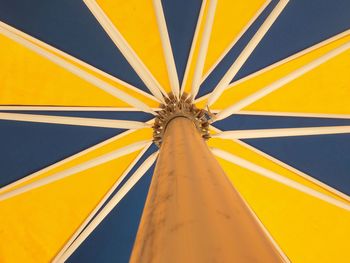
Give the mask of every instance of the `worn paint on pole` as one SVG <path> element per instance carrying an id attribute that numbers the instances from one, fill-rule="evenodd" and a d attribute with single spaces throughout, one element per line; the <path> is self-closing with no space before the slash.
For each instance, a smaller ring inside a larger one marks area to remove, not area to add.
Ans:
<path id="1" fill-rule="evenodd" d="M 285 262 L 280 252 L 275 246 L 238 192 L 236 191 L 205 143 L 192 121 L 183 117 L 178 117 L 170 121 L 164 134 L 159 156 L 150 188 L 132 253 L 130 262 L 174 263 L 185 262 L 248 262 Z"/>

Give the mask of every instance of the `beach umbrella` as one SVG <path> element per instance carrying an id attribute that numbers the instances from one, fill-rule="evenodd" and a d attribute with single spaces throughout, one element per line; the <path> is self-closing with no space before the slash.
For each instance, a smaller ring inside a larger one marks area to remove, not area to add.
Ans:
<path id="1" fill-rule="evenodd" d="M 0 0 L 0 262 L 335 262 L 349 262 L 350 202 L 350 2 L 346 0 L 249 0 L 127 0 L 49 0 Z"/>

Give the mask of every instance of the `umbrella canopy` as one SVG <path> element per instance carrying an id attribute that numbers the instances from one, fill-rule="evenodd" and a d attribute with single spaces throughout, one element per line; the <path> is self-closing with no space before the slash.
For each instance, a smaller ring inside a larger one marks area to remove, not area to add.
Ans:
<path id="1" fill-rule="evenodd" d="M 122 1 L 92 0 L 8 1 L 0 0 L 0 169 L 0 262 L 129 262 L 159 150 L 153 141 L 155 117 L 159 117 L 160 105 L 169 103 L 168 97 L 178 99 L 184 96 L 199 109 L 203 109 L 210 123 L 209 131 L 211 136 L 207 144 L 234 186 L 251 208 L 269 237 L 288 262 L 345 262 L 350 258 L 348 246 L 350 231 L 350 3 L 346 0 L 252 0 L 248 1 L 228 0 L 134 0 Z"/>

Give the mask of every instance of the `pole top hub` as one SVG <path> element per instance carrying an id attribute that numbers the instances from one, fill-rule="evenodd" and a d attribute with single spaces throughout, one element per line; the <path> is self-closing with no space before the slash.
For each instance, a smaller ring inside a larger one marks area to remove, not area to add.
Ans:
<path id="1" fill-rule="evenodd" d="M 199 109 L 194 105 L 192 101 L 192 97 L 185 93 L 179 98 L 170 93 L 168 98 L 165 98 L 165 104 L 160 104 L 160 109 L 157 113 L 153 127 L 153 140 L 155 144 L 159 147 L 161 146 L 163 136 L 165 132 L 167 126 L 170 121 L 175 118 L 180 117 L 184 117 L 189 119 L 193 122 L 196 127 L 202 138 L 206 140 L 210 138 L 209 129 L 210 121 L 213 117 L 213 114 L 209 110 Z"/>

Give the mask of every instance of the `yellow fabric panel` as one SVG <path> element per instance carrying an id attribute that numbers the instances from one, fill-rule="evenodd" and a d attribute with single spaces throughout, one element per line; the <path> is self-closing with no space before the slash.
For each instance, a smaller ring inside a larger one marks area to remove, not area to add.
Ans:
<path id="1" fill-rule="evenodd" d="M 48 262 L 58 253 L 60 249 L 107 192 L 120 176 L 121 174 L 136 157 L 139 152 L 136 152 L 85 171 L 28 192 L 4 201 L 0 202 L 0 237 L 1 241 L 0 246 L 0 261 L 4 263 L 22 262 L 31 263 Z"/>
<path id="2" fill-rule="evenodd" d="M 152 0 L 145 0 L 141 1 L 137 0 L 112 0 L 97 0 L 97 2 L 116 27 L 134 50 L 142 61 L 148 67 L 151 72 L 167 92 L 171 91 L 168 76 L 166 64 L 157 23 L 156 16 L 153 6 Z"/>
<path id="3" fill-rule="evenodd" d="M 9 188 L 0 192 L 1 193 L 5 193 L 38 180 L 46 177 L 73 167 L 80 164 L 98 157 L 134 143 L 145 140 L 151 140 L 152 136 L 152 129 L 146 128 L 131 132 L 127 135 L 120 138 L 115 139 L 111 139 L 105 144 L 92 150 L 82 154 L 80 154 L 76 157 L 70 160 L 45 171 L 41 173 L 27 181 L 16 184 Z M 123 170 L 116 169 L 118 170 L 114 170 L 117 174 L 121 174 Z"/>
<path id="4" fill-rule="evenodd" d="M 206 73 L 215 63 L 220 57 L 226 49 L 230 47 L 231 44 L 250 21 L 258 11 L 266 2 L 266 0 L 250 0 L 248 4 L 246 1 L 236 0 L 218 0 L 217 3 L 216 11 L 212 30 L 208 49 L 207 56 L 203 72 Z"/>
<path id="5" fill-rule="evenodd" d="M 315 198 L 299 192 L 295 190 L 225 161 L 220 159 L 218 160 L 236 188 L 243 196 L 281 248 L 293 263 L 313 263 L 346 262 L 350 257 L 349 243 L 350 227 L 350 212 L 334 206 Z"/>
<path id="6" fill-rule="evenodd" d="M 245 109 L 250 110 L 283 111 L 288 112 L 307 112 L 316 113 L 339 114 L 350 114 L 350 49 L 295 80 L 251 105 Z"/>
<path id="7" fill-rule="evenodd" d="M 118 106 L 120 103 L 118 99 L 101 90 L 62 68 L 45 58 L 39 55 L 25 47 L 0 34 L 0 55 L 1 59 L 0 72 L 1 85 L 0 88 L 0 104 L 29 105 L 91 106 Z"/>
<path id="8" fill-rule="evenodd" d="M 350 35 L 348 35 L 332 42 L 328 44 L 316 49 L 302 56 L 299 56 L 289 61 L 278 66 L 256 75 L 252 77 L 248 77 L 242 81 L 238 81 L 237 84 L 234 84 L 227 89 L 223 93 L 217 101 L 210 107 L 213 109 L 218 109 L 220 110 L 230 106 L 242 99 L 257 91 L 262 88 L 287 75 L 297 69 L 307 64 L 330 51 L 336 48 L 349 41 L 350 41 Z M 206 104 L 206 100 L 203 100 L 196 104 L 199 106 L 203 106 Z M 250 105 L 249 109 L 252 107 Z"/>
<path id="9" fill-rule="evenodd" d="M 251 149 L 242 142 L 217 138 L 213 138 L 208 141 L 208 145 L 211 147 L 215 147 L 224 150 L 240 157 L 255 164 L 265 168 L 292 180 L 302 184 L 315 190 L 325 194 L 341 201 L 346 202 L 350 204 L 350 202 L 341 197 L 334 192 L 334 193 L 307 179 L 288 169 L 269 159 L 255 151 Z"/>
<path id="10" fill-rule="evenodd" d="M 191 92 L 193 79 L 195 70 L 196 69 L 197 61 L 202 40 L 204 28 L 206 21 L 206 20 L 208 13 L 208 9 L 210 1 L 211 0 L 206 0 L 205 3 L 204 10 L 200 10 L 204 13 L 200 19 L 198 26 L 200 28 L 196 28 L 197 31 L 198 29 L 198 34 L 196 40 L 194 38 L 194 41 L 196 41 L 194 46 L 192 46 L 193 50 L 192 57 L 190 61 L 187 62 L 191 63 L 187 65 L 186 72 L 183 85 L 184 87 L 183 91 L 189 94 Z M 202 7 L 203 9 L 203 5 L 202 3 Z"/>
<path id="11" fill-rule="evenodd" d="M 159 103 L 153 97 L 153 96 L 135 87 L 133 87 L 127 83 L 122 81 L 118 81 L 114 80 L 112 76 L 108 78 L 108 74 L 98 70 L 96 67 L 94 71 L 93 69 L 94 67 L 84 62 L 77 59 L 72 56 L 57 49 L 51 47 L 38 40 L 27 35 L 23 34 L 22 37 L 36 45 L 37 45 L 49 52 L 54 54 L 59 57 L 76 66 L 90 74 L 94 76 L 127 93 L 131 96 L 141 101 L 147 105 L 151 107 L 158 107 Z M 118 101 L 118 107 L 133 107 L 128 104 L 116 98 Z"/>

